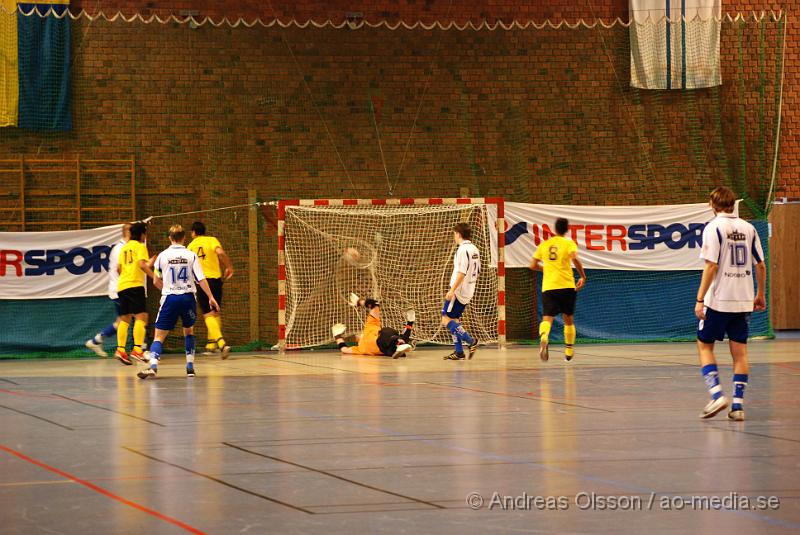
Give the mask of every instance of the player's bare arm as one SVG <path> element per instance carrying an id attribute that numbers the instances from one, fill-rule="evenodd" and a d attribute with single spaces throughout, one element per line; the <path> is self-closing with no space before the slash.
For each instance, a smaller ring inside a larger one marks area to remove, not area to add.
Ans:
<path id="1" fill-rule="evenodd" d="M 705 320 L 704 301 L 705 296 L 712 282 L 715 278 L 718 270 L 718 265 L 711 261 L 706 260 L 703 272 L 700 286 L 697 293 L 695 308 L 695 315 L 701 320 Z M 759 283 L 759 289 L 761 289 L 761 285 Z"/>
<path id="2" fill-rule="evenodd" d="M 219 311 L 219 306 L 213 296 L 210 288 L 208 284 L 207 280 L 203 279 L 199 281 L 198 280 L 198 284 L 204 292 L 208 297 L 209 301 L 209 305 L 213 311 Z"/>
<path id="3" fill-rule="evenodd" d="M 543 266 L 542 261 L 536 258 L 533 258 L 532 261 L 531 265 L 528 267 L 533 271 L 537 271 L 542 272 L 543 270 Z"/>
<path id="4" fill-rule="evenodd" d="M 584 268 L 581 262 L 578 257 L 577 253 L 573 253 L 572 258 L 572 263 L 578 271 L 579 275 L 579 279 L 576 284 L 576 291 L 579 291 L 585 284 L 587 279 Z"/>
<path id="5" fill-rule="evenodd" d="M 216 248 L 216 252 L 218 256 L 223 267 L 224 280 L 228 280 L 234 275 L 234 270 L 230 258 L 221 246 Z"/>
<path id="6" fill-rule="evenodd" d="M 754 300 L 754 311 L 762 311 L 766 309 L 766 300 L 765 295 L 767 271 L 766 269 L 766 265 L 763 261 L 756 264 L 756 267 L 757 293 Z"/>
<path id="7" fill-rule="evenodd" d="M 466 274 L 462 272 L 458 272 L 453 285 L 445 295 L 445 299 L 449 301 L 455 297 L 455 293 L 464 280 L 466 276 Z"/>
<path id="8" fill-rule="evenodd" d="M 163 288 L 163 282 L 154 271 L 151 266 L 149 261 L 143 260 L 139 260 L 138 264 L 141 270 L 145 272 L 153 281 L 155 286 L 159 289 Z"/>

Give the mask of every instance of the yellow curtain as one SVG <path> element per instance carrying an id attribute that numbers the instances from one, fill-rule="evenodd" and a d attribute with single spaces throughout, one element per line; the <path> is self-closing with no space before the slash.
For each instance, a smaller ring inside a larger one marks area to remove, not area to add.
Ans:
<path id="1" fill-rule="evenodd" d="M 18 100 L 19 96 L 18 65 L 18 49 L 17 22 L 16 18 L 17 0 L 0 0 L 0 127 L 7 126 L 16 126 L 18 122 Z"/>

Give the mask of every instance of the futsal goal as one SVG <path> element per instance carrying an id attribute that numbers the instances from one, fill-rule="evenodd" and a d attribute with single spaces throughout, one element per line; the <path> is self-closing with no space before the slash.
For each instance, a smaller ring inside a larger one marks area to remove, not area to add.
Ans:
<path id="1" fill-rule="evenodd" d="M 336 323 L 346 323 L 349 335 L 359 332 L 364 322 L 364 311 L 350 306 L 347 299 L 351 292 L 380 301 L 383 326 L 401 327 L 405 310 L 412 309 L 416 311 L 415 338 L 420 343 L 451 344 L 451 335 L 441 324 L 441 310 L 453 268 L 453 258 L 456 249 L 452 229 L 459 222 L 469 223 L 472 229 L 472 241 L 480 250 L 482 265 L 475 294 L 464 316 L 465 327 L 483 343 L 505 343 L 505 285 L 503 235 L 503 200 L 499 198 L 425 198 L 421 199 L 342 199 L 286 200 L 278 201 L 278 295 L 279 348 L 303 348 L 331 344 L 330 326 Z M 490 225 L 489 207 L 498 214 L 496 228 Z M 497 242 L 496 258 L 492 258 L 492 242 Z"/>

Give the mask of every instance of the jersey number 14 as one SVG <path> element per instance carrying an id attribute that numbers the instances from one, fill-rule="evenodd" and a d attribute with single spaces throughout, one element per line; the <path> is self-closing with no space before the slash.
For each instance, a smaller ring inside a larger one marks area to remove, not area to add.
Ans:
<path id="1" fill-rule="evenodd" d="M 182 267 L 178 270 L 176 275 L 176 268 L 171 266 L 170 270 L 172 277 L 172 283 L 175 284 L 178 280 L 184 283 L 188 283 L 188 274 L 187 267 Z"/>

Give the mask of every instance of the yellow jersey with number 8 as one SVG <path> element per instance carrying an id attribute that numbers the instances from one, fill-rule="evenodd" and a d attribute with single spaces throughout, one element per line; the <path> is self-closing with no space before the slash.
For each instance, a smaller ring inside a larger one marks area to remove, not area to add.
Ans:
<path id="1" fill-rule="evenodd" d="M 571 261 L 573 256 L 577 251 L 577 244 L 571 239 L 561 236 L 555 236 L 539 244 L 533 258 L 540 260 L 543 264 L 543 278 L 542 291 L 571 288 L 576 288 Z"/>
<path id="2" fill-rule="evenodd" d="M 218 279 L 222 277 L 222 273 L 218 254 L 216 253 L 217 248 L 221 248 L 221 244 L 215 237 L 202 235 L 197 237 L 191 241 L 187 248 L 191 251 L 195 253 L 200 262 L 201 266 L 206 278 L 213 279 Z"/>
<path id="3" fill-rule="evenodd" d="M 145 244 L 135 240 L 131 239 L 120 250 L 118 260 L 118 264 L 121 268 L 120 276 L 118 281 L 117 288 L 118 292 L 131 288 L 145 286 L 146 275 L 139 265 L 140 260 L 149 261 L 148 252 Z"/>

